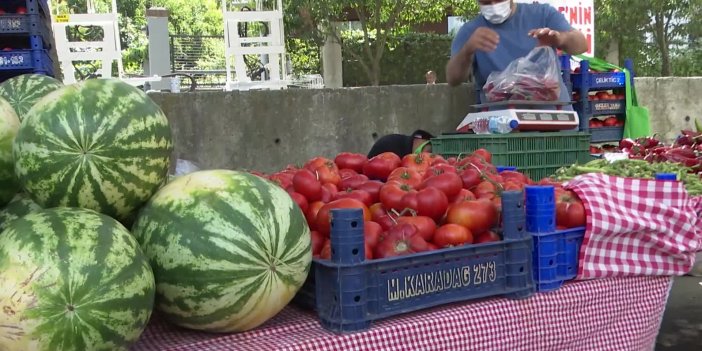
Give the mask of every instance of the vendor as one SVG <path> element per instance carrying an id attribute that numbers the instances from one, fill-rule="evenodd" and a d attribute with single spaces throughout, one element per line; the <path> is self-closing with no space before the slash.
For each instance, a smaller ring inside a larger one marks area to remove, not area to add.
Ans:
<path id="1" fill-rule="evenodd" d="M 386 135 L 378 139 L 372 147 L 367 156 L 369 159 L 382 153 L 387 152 L 392 152 L 396 154 L 401 158 L 414 152 L 431 152 L 431 147 L 430 140 L 435 137 L 428 132 L 421 130 L 417 130 L 410 135 L 398 134 L 392 134 Z"/>
<path id="2" fill-rule="evenodd" d="M 572 55 L 582 54 L 588 50 L 588 41 L 580 31 L 573 29 L 562 14 L 549 4 L 536 4 L 516 3 L 512 0 L 478 0 L 481 15 L 462 26 L 453 41 L 451 57 L 447 65 L 447 83 L 452 86 L 457 86 L 468 79 L 471 67 L 476 86 L 481 92 L 481 102 L 487 101 L 482 89 L 489 75 L 493 72 L 503 71 L 512 61 L 525 56 L 539 44 L 563 50 Z M 572 101 L 561 75 L 560 75 L 560 102 Z"/>

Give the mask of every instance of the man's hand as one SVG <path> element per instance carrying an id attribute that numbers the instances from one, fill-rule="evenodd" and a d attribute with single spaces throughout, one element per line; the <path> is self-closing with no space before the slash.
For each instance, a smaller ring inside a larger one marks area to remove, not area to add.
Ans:
<path id="1" fill-rule="evenodd" d="M 538 39 L 539 45 L 544 46 L 549 46 L 558 48 L 562 48 L 564 44 L 565 36 L 561 33 L 557 31 L 553 30 L 549 28 L 540 28 L 529 31 L 529 36 Z"/>
<path id="2" fill-rule="evenodd" d="M 493 30 L 485 27 L 478 27 L 469 39 L 465 45 L 467 49 L 470 53 L 474 53 L 478 50 L 486 52 L 490 52 L 494 51 L 499 43 L 500 39 L 499 34 Z"/>

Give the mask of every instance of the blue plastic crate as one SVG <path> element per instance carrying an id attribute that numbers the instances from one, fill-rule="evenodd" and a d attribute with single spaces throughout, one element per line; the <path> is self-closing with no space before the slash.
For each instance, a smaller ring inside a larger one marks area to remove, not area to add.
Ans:
<path id="1" fill-rule="evenodd" d="M 499 296 L 515 299 L 527 298 L 535 292 L 531 259 L 532 239 L 524 230 L 524 215 L 523 192 L 504 192 L 503 197 L 503 241 L 440 250 L 400 257 L 365 261 L 361 210 L 332 210 L 332 260 L 313 260 L 312 273 L 295 299 L 296 303 L 304 307 L 314 307 L 324 328 L 336 333 L 344 333 L 367 330 L 373 321 L 449 303 Z"/>
<path id="2" fill-rule="evenodd" d="M 596 100 L 594 101 L 588 101 L 584 103 L 590 107 L 589 112 L 591 116 L 626 114 L 626 105 L 625 100 Z M 580 114 L 583 114 L 584 109 L 583 103 L 582 102 L 574 104 L 574 110 Z"/>
<path id="3" fill-rule="evenodd" d="M 0 35 L 3 39 L 3 46 L 20 44 L 14 48 L 43 49 L 50 49 L 51 45 L 51 32 L 46 21 L 42 20 L 41 16 L 36 14 L 16 15 L 5 14 L 0 16 Z M 18 41 L 18 37 L 26 38 L 23 43 Z"/>
<path id="4" fill-rule="evenodd" d="M 556 290 L 562 286 L 565 281 L 574 279 L 577 274 L 579 259 L 579 253 L 582 242 L 584 238 L 585 228 L 582 227 L 548 233 L 532 233 L 534 246 L 533 255 L 534 280 L 539 292 L 546 292 Z"/>
<path id="5" fill-rule="evenodd" d="M 590 88 L 588 90 L 600 90 L 624 88 L 626 79 L 624 72 L 603 72 L 603 73 L 587 72 L 571 73 L 571 81 L 574 89 L 576 90 L 584 85 Z"/>
<path id="6" fill-rule="evenodd" d="M 598 128 L 593 128 L 590 130 L 591 134 L 591 140 L 593 143 L 616 142 L 620 141 L 623 137 L 623 127 L 602 127 Z"/>
<path id="7" fill-rule="evenodd" d="M 44 16 L 44 18 L 49 19 L 50 17 L 50 12 L 48 6 L 48 0 L 2 0 L 0 3 L 0 8 L 6 13 L 11 14 L 15 14 L 17 9 L 20 7 L 26 7 L 26 14 L 36 14 Z"/>
<path id="8" fill-rule="evenodd" d="M 9 51 L 0 51 L 0 71 L 5 71 L 9 70 L 18 71 L 38 71 L 53 74 L 53 62 L 51 59 L 47 50 L 11 50 Z"/>

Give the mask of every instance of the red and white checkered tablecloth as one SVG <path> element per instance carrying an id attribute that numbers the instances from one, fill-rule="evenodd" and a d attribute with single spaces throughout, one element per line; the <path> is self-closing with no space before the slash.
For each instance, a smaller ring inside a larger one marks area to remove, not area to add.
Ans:
<path id="1" fill-rule="evenodd" d="M 517 301 L 498 298 L 449 305 L 404 315 L 376 322 L 369 331 L 339 336 L 326 332 L 319 324 L 315 314 L 290 306 L 264 325 L 254 330 L 240 334 L 216 335 L 185 330 L 170 325 L 154 317 L 148 328 L 132 350 L 184 351 L 188 350 L 209 351 L 239 350 L 244 351 L 300 351 L 333 350 L 353 351 L 364 350 L 380 351 L 387 350 L 419 351 L 438 350 L 446 351 L 469 350 L 543 351 L 552 350 L 595 350 L 600 351 L 653 350 L 672 281 L 671 277 L 649 277 L 641 276 L 570 282 L 555 292 L 535 295 L 528 299 Z"/>
<path id="2" fill-rule="evenodd" d="M 653 180 L 616 177 L 596 173 L 579 176 L 565 184 L 565 188 L 573 190 L 583 201 L 588 220 L 587 227 L 579 258 L 579 267 L 577 279 L 587 279 L 633 275 L 656 275 L 669 276 L 682 275 L 690 271 L 695 261 L 695 253 L 699 250 L 702 239 L 702 222 L 698 214 L 701 204 L 700 199 L 689 197 L 682 182 L 657 181 Z"/>

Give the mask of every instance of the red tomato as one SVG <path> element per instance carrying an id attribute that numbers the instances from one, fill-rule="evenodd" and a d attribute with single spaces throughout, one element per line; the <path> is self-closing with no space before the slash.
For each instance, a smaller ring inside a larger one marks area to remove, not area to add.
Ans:
<path id="1" fill-rule="evenodd" d="M 313 256 L 318 256 L 321 252 L 326 240 L 319 232 L 315 231 L 311 231 L 311 241 Z"/>
<path id="2" fill-rule="evenodd" d="M 310 229 L 315 230 L 316 228 L 316 220 L 319 210 L 326 204 L 321 201 L 317 201 L 309 204 L 307 212 L 305 213 L 305 217 L 310 228 Z"/>
<path id="3" fill-rule="evenodd" d="M 498 191 L 494 183 L 486 181 L 483 181 L 473 190 L 474 194 L 480 199 L 492 199 L 496 197 Z"/>
<path id="4" fill-rule="evenodd" d="M 404 204 L 402 198 L 407 192 L 411 190 L 408 186 L 404 186 L 396 183 L 387 183 L 380 188 L 379 199 L 385 209 L 388 210 L 394 209 L 401 212 L 404 208 Z"/>
<path id="5" fill-rule="evenodd" d="M 529 183 L 529 178 L 525 175 L 519 172 L 515 171 L 503 171 L 499 174 L 504 180 L 505 182 L 510 181 L 512 181 L 516 183 L 527 184 Z"/>
<path id="6" fill-rule="evenodd" d="M 349 176 L 342 179 L 338 187 L 339 190 L 343 191 L 351 189 L 356 189 L 362 184 L 367 181 L 368 181 L 368 177 L 362 174 L 357 174 L 355 175 Z"/>
<path id="7" fill-rule="evenodd" d="M 389 182 L 395 182 L 407 185 L 413 188 L 417 188 L 422 182 L 422 175 L 418 172 L 416 170 L 405 167 L 399 167 L 392 171 L 387 180 Z"/>
<path id="8" fill-rule="evenodd" d="M 363 167 L 363 173 L 371 179 L 385 181 L 393 170 L 400 166 L 401 160 L 397 154 L 390 152 L 384 152 L 370 159 Z"/>
<path id="9" fill-rule="evenodd" d="M 314 173 L 306 169 L 304 169 L 296 172 L 292 179 L 292 183 L 294 190 L 302 195 L 310 202 L 312 202 L 320 200 L 322 196 L 322 185 L 318 180 Z"/>
<path id="10" fill-rule="evenodd" d="M 457 224 L 465 227 L 471 231 L 471 233 L 478 235 L 489 230 L 497 224 L 497 210 L 491 201 L 481 200 L 469 201 L 453 204 L 448 210 L 447 219 L 447 223 Z"/>
<path id="11" fill-rule="evenodd" d="M 427 241 L 432 241 L 435 232 L 437 227 L 436 222 L 432 218 L 425 216 L 402 216 L 397 218 L 397 224 L 406 223 L 412 224 L 416 226 L 420 235 Z"/>
<path id="12" fill-rule="evenodd" d="M 320 256 L 319 254 L 320 259 L 329 260 L 331 259 L 331 243 L 329 239 L 327 239 L 324 243 L 324 244 L 321 251 L 320 252 Z"/>
<path id="13" fill-rule="evenodd" d="M 403 157 L 401 162 L 401 166 L 414 170 L 423 175 L 431 165 L 432 157 L 430 153 L 421 153 L 419 154 L 409 154 Z"/>
<path id="14" fill-rule="evenodd" d="M 368 192 L 371 196 L 373 204 L 374 203 L 380 202 L 379 198 L 379 194 L 381 189 L 384 184 L 382 182 L 378 181 L 366 181 L 358 186 L 357 190 L 362 190 Z"/>
<path id="15" fill-rule="evenodd" d="M 426 179 L 430 178 L 430 177 L 444 173 L 457 173 L 456 167 L 447 163 L 438 163 L 440 164 L 435 164 L 430 167 L 429 168 L 425 173 L 423 178 Z"/>
<path id="16" fill-rule="evenodd" d="M 308 201 L 304 196 L 299 193 L 292 191 L 294 192 L 289 192 L 289 193 L 291 197 L 299 207 L 303 213 L 303 214 L 307 212 L 309 206 L 309 202 Z"/>
<path id="17" fill-rule="evenodd" d="M 361 190 L 354 190 L 350 191 L 340 191 L 335 195 L 334 200 L 345 198 L 350 198 L 358 200 L 362 202 L 367 206 L 371 206 L 373 204 L 371 195 L 365 191 Z"/>
<path id="18" fill-rule="evenodd" d="M 339 172 L 339 174 L 343 182 L 343 179 L 353 176 L 358 175 L 359 173 L 351 169 L 340 169 Z"/>
<path id="19" fill-rule="evenodd" d="M 556 225 L 568 228 L 572 228 L 584 226 L 586 225 L 586 214 L 582 203 L 574 192 L 570 191 L 557 191 L 556 216 Z"/>
<path id="20" fill-rule="evenodd" d="M 432 166 L 443 164 L 447 164 L 448 162 L 444 157 L 438 154 L 432 154 L 429 154 L 430 164 Z"/>
<path id="21" fill-rule="evenodd" d="M 381 216 L 386 215 L 387 215 L 386 211 L 384 208 L 381 203 L 375 203 L 369 207 L 369 211 L 371 215 L 371 220 L 374 221 Z"/>
<path id="22" fill-rule="evenodd" d="M 466 201 L 475 200 L 476 196 L 469 190 L 465 189 L 461 189 L 461 190 L 453 199 L 449 199 L 451 203 L 456 203 Z"/>
<path id="23" fill-rule="evenodd" d="M 414 225 L 405 223 L 406 224 L 398 224 L 392 227 L 382 241 L 376 246 L 373 257 L 378 258 L 383 258 L 394 257 L 411 254 L 412 253 L 428 251 L 430 248 L 428 244 L 418 232 L 418 230 Z"/>
<path id="24" fill-rule="evenodd" d="M 376 222 L 381 225 L 382 229 L 386 231 L 393 227 L 393 226 L 397 224 L 393 216 L 389 214 L 384 214 L 373 220 Z"/>
<path id="25" fill-rule="evenodd" d="M 474 241 L 475 244 L 494 242 L 502 241 L 499 235 L 492 231 L 488 231 L 477 236 Z"/>
<path id="26" fill-rule="evenodd" d="M 463 187 L 463 183 L 461 178 L 458 174 L 450 172 L 446 172 L 438 175 L 433 176 L 425 180 L 422 184 L 422 188 L 429 187 L 433 187 L 438 189 L 442 191 L 448 198 L 452 198 L 458 194 Z"/>
<path id="27" fill-rule="evenodd" d="M 303 167 L 313 172 L 317 177 L 321 183 L 331 183 L 337 185 L 340 183 L 341 179 L 337 165 L 333 161 L 326 158 L 320 157 L 316 157 L 307 162 Z"/>
<path id="28" fill-rule="evenodd" d="M 439 222 L 445 214 L 448 207 L 448 199 L 442 191 L 432 187 L 428 187 L 418 192 L 417 197 L 417 214 L 421 216 L 427 216 Z"/>
<path id="29" fill-rule="evenodd" d="M 612 116 L 607 118 L 606 118 L 603 123 L 603 126 L 608 127 L 616 126 L 618 121 L 616 117 Z"/>
<path id="30" fill-rule="evenodd" d="M 364 238 L 366 244 L 373 248 L 377 245 L 383 232 L 382 226 L 376 222 L 370 221 L 364 221 Z"/>
<path id="31" fill-rule="evenodd" d="M 332 209 L 347 208 L 358 208 L 363 210 L 363 220 L 368 221 L 371 219 L 369 210 L 363 203 L 357 200 L 348 198 L 346 199 L 339 199 L 326 204 L 320 209 L 316 217 L 316 228 L 320 233 L 326 237 L 329 237 L 330 233 L 330 215 Z"/>
<path id="32" fill-rule="evenodd" d="M 291 186 L 293 182 L 294 174 L 292 174 L 284 172 L 279 172 L 274 174 L 269 177 L 270 180 L 276 183 L 282 188 L 286 189 L 290 186 Z"/>
<path id="33" fill-rule="evenodd" d="M 334 160 L 337 166 L 341 169 L 348 168 L 346 169 L 351 169 L 359 173 L 363 171 L 363 167 L 368 161 L 367 156 L 362 154 L 356 153 L 343 152 L 338 154 Z"/>
<path id="34" fill-rule="evenodd" d="M 491 163 L 492 161 L 492 155 L 488 150 L 481 148 L 482 149 L 475 150 L 472 155 L 479 156 L 485 161 L 488 163 Z"/>
<path id="35" fill-rule="evenodd" d="M 409 210 L 416 212 L 418 207 L 418 192 L 414 190 L 410 190 L 402 197 L 401 202 L 401 209 L 402 209 L 401 213 L 405 213 L 403 212 Z"/>
<path id="36" fill-rule="evenodd" d="M 503 185 L 503 191 L 519 191 L 523 190 L 524 186 L 524 184 L 523 183 L 519 183 L 512 181 L 506 181 Z"/>
<path id="37" fill-rule="evenodd" d="M 440 248 L 459 246 L 472 243 L 473 239 L 472 233 L 466 228 L 460 225 L 454 224 L 445 224 L 437 229 L 433 239 L 433 243 Z"/>
<path id="38" fill-rule="evenodd" d="M 459 174 L 462 180 L 463 188 L 466 189 L 472 189 L 478 185 L 482 181 L 480 171 L 472 167 L 468 167 Z"/>
<path id="39" fill-rule="evenodd" d="M 24 7 L 18 7 L 15 12 L 17 14 L 25 14 L 27 13 L 27 9 Z"/>

